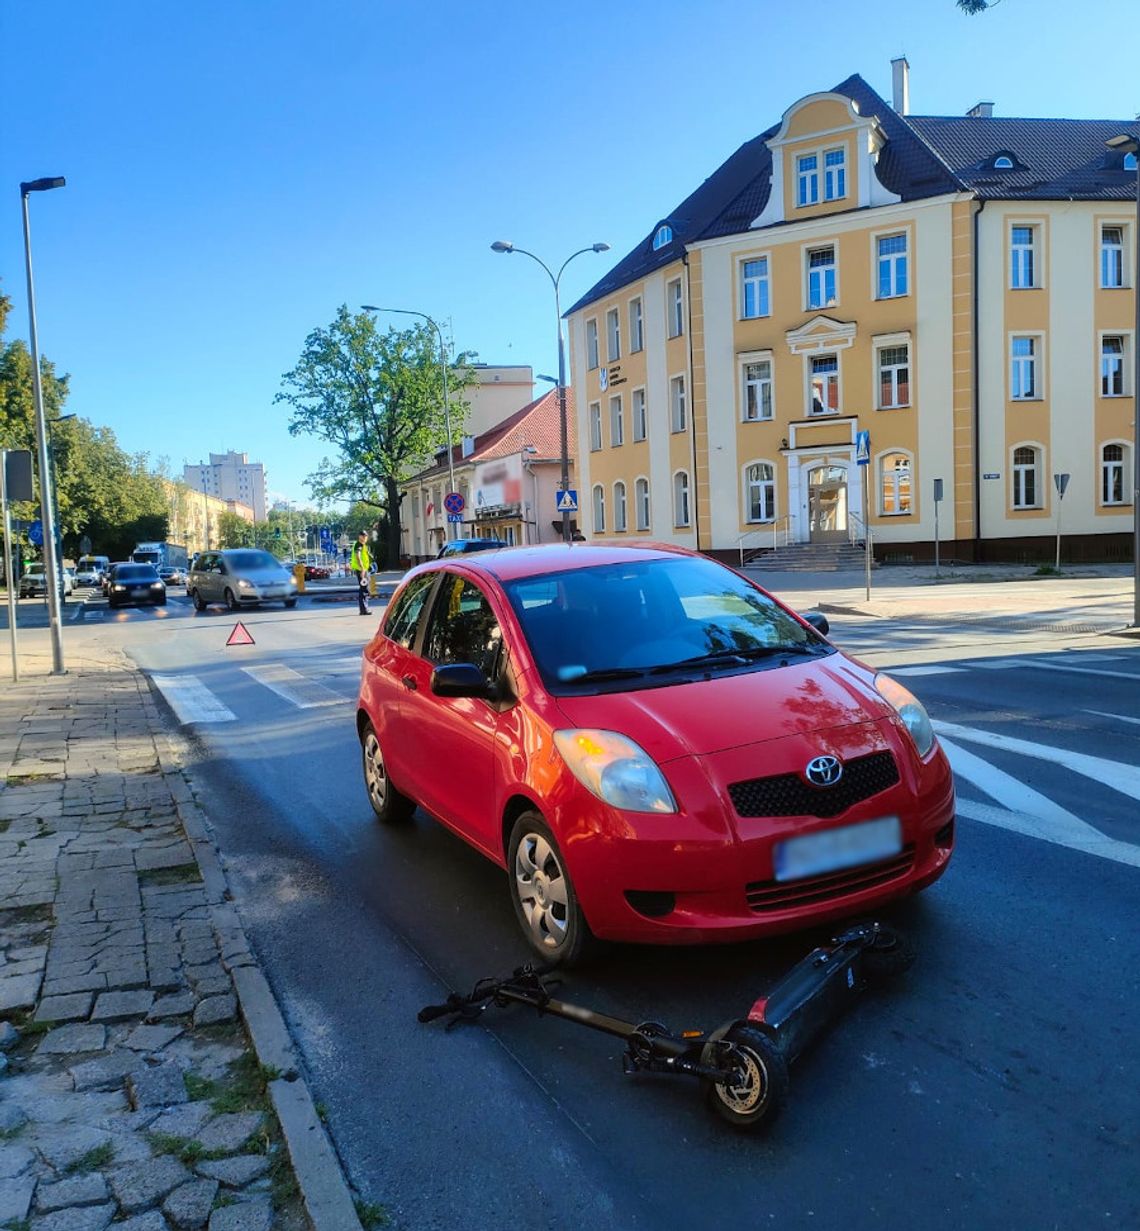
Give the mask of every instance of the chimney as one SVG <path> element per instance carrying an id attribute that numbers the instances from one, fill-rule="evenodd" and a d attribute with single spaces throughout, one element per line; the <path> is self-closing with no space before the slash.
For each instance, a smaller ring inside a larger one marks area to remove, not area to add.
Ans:
<path id="1" fill-rule="evenodd" d="M 992 118 L 994 103 L 991 101 L 980 101 L 967 111 L 966 116 L 973 118 Z"/>
<path id="2" fill-rule="evenodd" d="M 893 73 L 893 97 L 892 104 L 895 111 L 903 116 L 908 115 L 910 110 L 909 87 L 909 65 L 906 57 L 899 57 L 891 61 Z"/>

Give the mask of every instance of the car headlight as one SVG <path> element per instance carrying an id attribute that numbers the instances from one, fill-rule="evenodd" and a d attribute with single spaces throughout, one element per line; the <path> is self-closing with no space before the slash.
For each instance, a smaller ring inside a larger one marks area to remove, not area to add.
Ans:
<path id="1" fill-rule="evenodd" d="M 637 812 L 676 813 L 677 807 L 670 789 L 657 765 L 634 741 L 619 733 L 593 729 L 572 729 L 554 732 L 555 744 L 567 765 L 576 778 L 598 798 L 616 808 Z"/>
<path id="2" fill-rule="evenodd" d="M 252 583 L 244 579 L 240 579 L 236 582 L 239 588 L 248 590 L 254 588 Z"/>
<path id="3" fill-rule="evenodd" d="M 160 589 L 164 588 L 164 583 L 160 582 L 151 583 L 151 589 Z"/>
<path id="4" fill-rule="evenodd" d="M 935 743 L 935 736 L 930 719 L 923 705 L 909 690 L 892 678 L 884 674 L 877 674 L 874 681 L 875 689 L 897 712 L 910 735 L 920 756 L 925 757 Z"/>
<path id="5" fill-rule="evenodd" d="M 114 591 L 120 592 L 125 591 L 126 587 L 121 584 L 115 584 L 110 588 Z"/>

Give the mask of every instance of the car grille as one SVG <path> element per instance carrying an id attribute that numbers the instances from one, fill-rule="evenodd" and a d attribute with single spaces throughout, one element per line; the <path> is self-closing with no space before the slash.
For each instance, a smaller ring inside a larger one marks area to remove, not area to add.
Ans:
<path id="1" fill-rule="evenodd" d="M 830 818 L 898 783 L 900 776 L 893 756 L 888 750 L 853 759 L 843 765 L 844 772 L 838 783 L 829 787 L 815 787 L 806 782 L 796 773 L 778 775 L 731 784 L 728 789 L 737 814 L 742 817 L 804 816 Z"/>
<path id="2" fill-rule="evenodd" d="M 889 860 L 788 882 L 769 881 L 752 883 L 744 886 L 749 909 L 756 913 L 802 908 L 885 884 L 908 873 L 914 865 L 914 846 L 906 846 L 898 855 Z"/>

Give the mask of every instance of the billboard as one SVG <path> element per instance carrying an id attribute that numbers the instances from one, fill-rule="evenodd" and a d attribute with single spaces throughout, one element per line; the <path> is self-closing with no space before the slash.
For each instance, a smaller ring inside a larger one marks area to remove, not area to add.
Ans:
<path id="1" fill-rule="evenodd" d="M 500 506 L 522 504 L 523 470 L 521 454 L 513 454 L 505 457 L 482 462 L 475 467 L 472 505 L 476 511 Z"/>

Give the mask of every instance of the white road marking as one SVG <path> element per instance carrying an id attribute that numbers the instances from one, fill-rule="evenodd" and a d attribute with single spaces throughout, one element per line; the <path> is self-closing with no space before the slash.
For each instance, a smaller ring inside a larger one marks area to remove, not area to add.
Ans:
<path id="1" fill-rule="evenodd" d="M 308 680 L 304 676 L 283 664 L 272 663 L 245 667 L 241 669 L 252 678 L 298 708 L 310 708 L 344 703 L 348 700 L 318 682 Z"/>
<path id="2" fill-rule="evenodd" d="M 914 665 L 910 666 L 886 668 L 887 673 L 892 676 L 919 676 L 962 672 L 963 668 L 956 666 L 930 665 Z"/>
<path id="3" fill-rule="evenodd" d="M 328 663 L 327 668 L 332 673 L 344 673 L 353 672 L 357 673 L 361 671 L 363 659 L 361 653 L 352 656 L 337 658 Z"/>
<path id="4" fill-rule="evenodd" d="M 1101 711 L 1087 709 L 1082 711 L 1086 713 L 1093 714 L 1115 720 L 1133 724 L 1140 725 L 1140 717 L 1133 717 L 1125 715 L 1119 715 Z"/>
<path id="5" fill-rule="evenodd" d="M 1140 678 L 1132 673 L 1120 670 L 1071 666 L 1025 659 L 1006 659 L 997 661 L 985 661 L 971 662 L 969 667 L 996 670 L 1002 670 L 1020 668 L 1109 677 L 1116 679 Z"/>
<path id="6" fill-rule="evenodd" d="M 150 678 L 162 693 L 182 724 L 227 722 L 236 720 L 236 715 L 223 704 L 196 676 L 152 674 Z"/>

